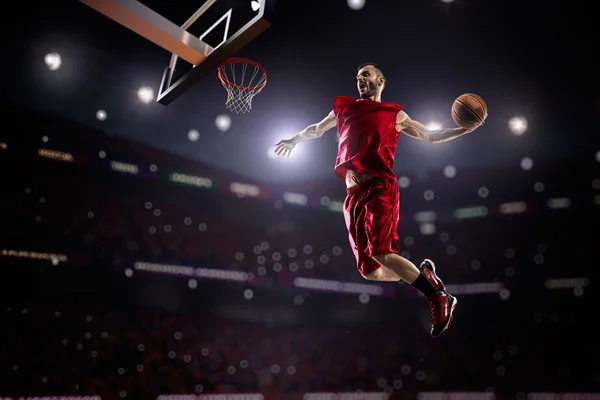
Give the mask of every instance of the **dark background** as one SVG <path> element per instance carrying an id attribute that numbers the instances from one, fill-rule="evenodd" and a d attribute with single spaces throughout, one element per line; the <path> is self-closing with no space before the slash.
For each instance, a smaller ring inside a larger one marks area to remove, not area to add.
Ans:
<path id="1" fill-rule="evenodd" d="M 424 123 L 434 120 L 451 127 L 450 106 L 458 94 L 476 92 L 488 102 L 489 116 L 486 126 L 468 139 L 447 143 L 435 148 L 403 138 L 396 162 L 398 172 L 453 163 L 457 166 L 514 165 L 527 155 L 535 160 L 587 156 L 597 147 L 597 137 L 591 132 L 598 127 L 598 84 L 594 48 L 597 35 L 592 14 L 584 6 L 561 2 L 504 1 L 482 2 L 462 0 L 447 4 L 436 0 L 418 1 L 370 0 L 362 10 L 353 11 L 341 0 L 278 1 L 275 24 L 239 54 L 262 64 L 269 73 L 268 87 L 256 97 L 252 114 L 233 117 L 232 128 L 225 136 L 211 126 L 216 116 L 224 112 L 225 92 L 214 73 L 167 108 L 153 103 L 142 107 L 134 94 L 140 86 L 147 85 L 157 91 L 164 68 L 168 65 L 170 54 L 76 1 L 44 3 L 25 9 L 17 4 L 9 44 L 9 97 L 21 103 L 53 111 L 65 117 L 264 181 L 304 180 L 331 176 L 336 143 L 331 134 L 323 140 L 306 144 L 309 161 L 284 167 L 264 155 L 278 139 L 293 135 L 311 123 L 320 121 L 331 109 L 334 95 L 356 95 L 355 69 L 364 62 L 377 62 L 385 68 L 389 80 L 383 99 L 402 104 L 410 116 Z M 184 23 L 196 3 L 148 1 L 148 5 L 162 12 L 176 23 Z M 521 115 L 529 120 L 529 134 L 515 139 L 506 128 L 509 118 Z M 42 61 L 45 53 L 60 52 L 64 65 L 54 73 L 49 73 Z M 203 139 L 191 145 L 186 137 L 190 128 L 200 130 Z M 94 117 L 97 109 L 106 109 L 109 118 L 100 124 Z"/>
<path id="2" fill-rule="evenodd" d="M 394 1 L 368 0 L 364 8 L 354 12 L 342 0 L 279 1 L 274 25 L 238 54 L 261 63 L 269 71 L 269 83 L 247 115 L 230 114 L 224 107 L 225 93 L 214 72 L 170 106 L 140 103 L 135 93 L 144 84 L 156 90 L 170 55 L 76 1 L 16 5 L 4 26 L 5 84 L 0 135 L 0 307 L 0 396 L 97 395 L 105 399 L 153 399 L 162 394 L 261 393 L 268 399 L 301 399 L 306 392 L 390 393 L 392 399 L 414 399 L 424 392 L 454 393 L 473 392 L 481 399 L 565 398 L 553 394 L 597 392 L 600 376 L 596 322 L 600 168 L 598 129 L 598 86 L 593 12 L 575 3 Z M 459 94 L 472 91 L 487 100 L 489 115 L 486 125 L 472 134 L 438 146 L 401 137 L 395 171 L 402 177 L 400 238 L 402 254 L 417 263 L 426 257 L 435 259 L 441 276 L 460 302 L 452 328 L 440 339 L 430 339 L 428 307 L 412 288 L 400 284 L 367 282 L 357 273 L 339 207 L 346 188 L 332 173 L 336 149 L 335 131 L 299 147 L 298 157 L 282 160 L 266 156 L 274 143 L 323 118 L 331 109 L 334 95 L 354 95 L 356 67 L 367 60 L 381 64 L 389 78 L 383 99 L 403 104 L 411 118 L 451 126 L 450 105 Z M 195 3 L 148 3 L 181 24 Z M 211 189 L 173 183 L 173 172 L 211 179 Z M 512 135 L 507 122 L 516 115 L 527 119 L 529 128 L 522 136 Z M 52 72 L 43 62 L 49 51 L 61 54 L 62 67 Z M 221 133 L 213 123 L 220 113 L 232 116 L 231 130 Z M 196 276 L 172 274 L 177 266 L 194 267 Z M 116 172 L 114 162 L 126 163 L 135 173 Z M 109 112 L 105 122 L 94 118 L 98 108 Z M 189 129 L 199 130 L 199 141 L 188 141 Z M 457 170 L 451 178 L 442 173 L 449 164 Z M 526 156 L 534 162 L 529 170 L 520 165 Z M 259 192 L 240 192 L 239 182 Z M 142 264 L 165 273 L 141 271 Z M 328 280 L 329 290 L 314 290 Z"/>

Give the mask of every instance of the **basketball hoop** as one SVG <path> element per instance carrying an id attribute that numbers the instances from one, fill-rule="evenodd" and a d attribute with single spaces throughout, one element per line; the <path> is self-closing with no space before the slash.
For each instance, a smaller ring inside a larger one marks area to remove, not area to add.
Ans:
<path id="1" fill-rule="evenodd" d="M 253 98 L 264 88 L 267 83 L 268 77 L 266 70 L 259 64 L 248 59 L 240 58 L 232 58 L 227 60 L 218 67 L 218 76 L 227 92 L 228 97 L 226 103 L 227 108 L 238 113 L 246 113 L 251 111 Z M 253 69 L 253 71 L 248 70 Z"/>

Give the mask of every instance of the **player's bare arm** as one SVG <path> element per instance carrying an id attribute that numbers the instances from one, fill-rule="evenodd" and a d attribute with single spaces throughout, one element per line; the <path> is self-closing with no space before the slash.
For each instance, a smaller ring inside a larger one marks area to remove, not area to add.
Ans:
<path id="1" fill-rule="evenodd" d="M 275 152 L 277 155 L 288 156 L 298 143 L 307 140 L 320 138 L 326 131 L 336 126 L 336 118 L 334 113 L 332 110 L 320 123 L 310 125 L 301 132 L 293 137 L 289 139 L 282 140 L 276 145 Z"/>
<path id="2" fill-rule="evenodd" d="M 451 140 L 473 131 L 476 128 L 469 129 L 457 127 L 458 128 L 451 128 L 435 130 L 432 130 L 423 124 L 410 118 L 404 111 L 400 111 L 397 115 L 396 122 L 396 129 L 401 132 L 411 137 L 431 143 L 439 143 Z"/>

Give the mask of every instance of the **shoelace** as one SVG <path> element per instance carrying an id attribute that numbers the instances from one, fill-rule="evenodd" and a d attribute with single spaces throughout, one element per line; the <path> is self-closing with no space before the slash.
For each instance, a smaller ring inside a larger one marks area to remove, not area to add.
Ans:
<path id="1" fill-rule="evenodd" d="M 437 294 L 427 299 L 427 300 L 430 305 L 431 311 L 432 321 L 434 325 L 439 323 L 440 313 L 440 300 L 441 294 Z"/>

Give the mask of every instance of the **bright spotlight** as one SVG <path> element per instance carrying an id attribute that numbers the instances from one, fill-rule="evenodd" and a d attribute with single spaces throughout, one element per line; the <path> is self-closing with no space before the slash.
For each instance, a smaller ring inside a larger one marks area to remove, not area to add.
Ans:
<path id="1" fill-rule="evenodd" d="M 142 102 L 146 104 L 150 103 L 153 99 L 154 97 L 154 93 L 152 88 L 146 86 L 140 88 L 137 93 L 138 99 Z"/>
<path id="2" fill-rule="evenodd" d="M 268 150 L 267 156 L 271 159 L 275 159 L 283 156 L 276 155 L 275 151 L 276 147 L 272 147 Z"/>
<path id="3" fill-rule="evenodd" d="M 513 134 L 517 135 L 521 135 L 526 131 L 528 127 L 527 120 L 523 117 L 514 117 L 509 120 L 509 128 Z"/>
<path id="4" fill-rule="evenodd" d="M 350 9 L 351 8 L 353 10 L 359 10 L 363 8 L 366 2 L 366 0 L 347 0 L 347 3 Z"/>
<path id="5" fill-rule="evenodd" d="M 197 141 L 199 138 L 199 133 L 197 130 L 193 129 L 188 132 L 188 139 L 191 141 Z"/>
<path id="6" fill-rule="evenodd" d="M 220 114 L 222 115 L 217 116 L 215 120 L 215 124 L 218 129 L 222 132 L 226 132 L 231 126 L 231 119 L 228 115 L 224 114 Z"/>
<path id="7" fill-rule="evenodd" d="M 252 10 L 256 12 L 260 7 L 260 1 L 254 0 L 252 1 L 251 2 L 251 6 Z"/>
<path id="8" fill-rule="evenodd" d="M 62 63 L 62 61 L 61 57 L 58 53 L 54 52 L 52 53 L 46 54 L 45 58 L 44 59 L 45 63 L 49 69 L 53 71 L 59 69 Z"/>
<path id="9" fill-rule="evenodd" d="M 101 109 L 96 112 L 96 117 L 99 121 L 103 121 L 107 119 L 107 112 L 104 110 Z"/>
<path id="10" fill-rule="evenodd" d="M 441 0 L 442 2 L 448 4 L 453 2 L 455 0 Z"/>
<path id="11" fill-rule="evenodd" d="M 433 131 L 438 130 L 442 128 L 442 125 L 440 123 L 434 122 L 432 121 L 427 124 L 427 128 Z"/>

